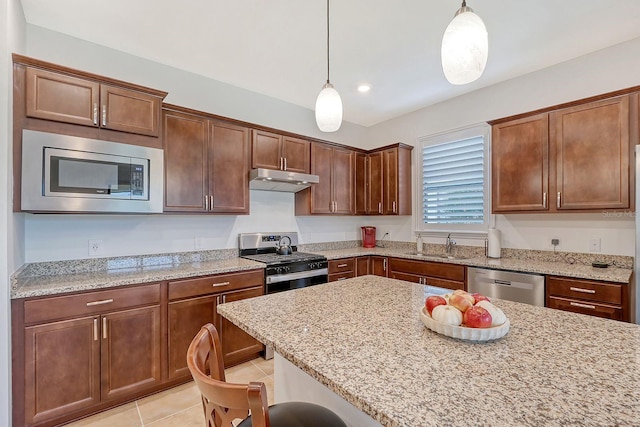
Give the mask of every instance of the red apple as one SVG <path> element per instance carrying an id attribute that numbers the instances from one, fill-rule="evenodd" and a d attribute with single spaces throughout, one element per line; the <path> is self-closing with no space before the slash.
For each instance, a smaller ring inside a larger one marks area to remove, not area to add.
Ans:
<path id="1" fill-rule="evenodd" d="M 449 297 L 449 304 L 453 306 L 459 310 L 464 313 L 467 309 L 473 306 L 475 302 L 474 297 L 467 293 L 454 293 Z"/>
<path id="2" fill-rule="evenodd" d="M 447 303 L 445 299 L 441 296 L 432 295 L 432 296 L 427 297 L 426 301 L 425 302 L 425 306 L 430 316 L 432 313 L 433 309 L 437 306 L 442 305 L 446 305 Z"/>
<path id="3" fill-rule="evenodd" d="M 488 310 L 482 307 L 478 306 L 472 306 L 463 313 L 463 324 L 468 327 L 475 328 L 486 328 L 491 327 L 492 321 L 492 317 Z"/>
<path id="4" fill-rule="evenodd" d="M 474 301 L 474 305 L 481 301 L 487 301 L 491 302 L 491 300 L 487 297 L 481 294 L 477 293 L 472 293 L 474 294 L 470 294 L 474 297 L 475 303 Z"/>

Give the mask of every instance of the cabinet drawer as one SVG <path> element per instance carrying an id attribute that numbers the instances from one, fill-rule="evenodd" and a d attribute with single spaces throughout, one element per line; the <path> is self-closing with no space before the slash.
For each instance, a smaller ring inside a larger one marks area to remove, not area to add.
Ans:
<path id="1" fill-rule="evenodd" d="M 617 284 L 555 277 L 549 277 L 547 282 L 548 294 L 551 296 L 558 296 L 607 303 L 617 305 L 622 305 L 622 285 Z"/>
<path id="2" fill-rule="evenodd" d="M 355 271 L 355 258 L 346 258 L 342 259 L 332 260 L 328 261 L 328 270 L 329 274 L 333 274 L 338 273 L 350 271 Z"/>
<path id="3" fill-rule="evenodd" d="M 568 299 L 559 297 L 549 296 L 547 307 L 556 309 L 606 318 L 616 320 L 622 320 L 622 309 L 619 307 L 609 305 Z"/>
<path id="4" fill-rule="evenodd" d="M 169 300 L 173 300 L 234 290 L 258 286 L 263 286 L 264 280 L 264 273 L 262 269 L 248 271 L 235 273 L 206 276 L 169 282 Z"/>
<path id="5" fill-rule="evenodd" d="M 426 285 L 454 290 L 459 289 L 465 289 L 465 285 L 464 282 L 460 282 L 443 279 L 436 278 L 430 277 L 426 277 Z"/>
<path id="6" fill-rule="evenodd" d="M 328 277 L 328 281 L 331 282 L 337 281 L 344 280 L 355 277 L 355 272 L 351 271 L 352 272 L 347 272 L 331 274 Z"/>
<path id="7" fill-rule="evenodd" d="M 159 304 L 160 298 L 160 283 L 139 286 L 86 293 L 24 301 L 24 310 L 25 324 L 32 324 L 59 319 L 90 315 L 103 312 L 144 305 Z"/>
<path id="8" fill-rule="evenodd" d="M 390 270 L 393 272 L 404 272 L 424 276 L 434 277 L 463 282 L 465 281 L 465 275 L 466 267 L 461 265 L 424 261 L 415 261 L 397 258 L 390 258 L 389 261 Z"/>

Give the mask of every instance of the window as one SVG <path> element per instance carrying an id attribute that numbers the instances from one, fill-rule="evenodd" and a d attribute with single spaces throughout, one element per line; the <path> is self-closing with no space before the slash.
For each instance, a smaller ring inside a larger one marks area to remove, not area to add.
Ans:
<path id="1" fill-rule="evenodd" d="M 489 220 L 489 201 L 487 164 L 489 139 L 489 126 L 482 125 L 419 139 L 419 178 L 418 188 L 419 211 L 417 215 L 417 231 L 486 232 Z"/>

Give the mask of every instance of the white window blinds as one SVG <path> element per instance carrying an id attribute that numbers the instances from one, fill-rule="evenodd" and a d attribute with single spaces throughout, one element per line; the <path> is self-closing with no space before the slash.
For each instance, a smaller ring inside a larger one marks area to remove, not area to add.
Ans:
<path id="1" fill-rule="evenodd" d="M 484 136 L 477 136 L 471 138 L 431 145 L 423 146 L 422 158 L 423 224 L 483 224 L 485 220 L 485 211 L 484 190 L 485 186 L 484 159 Z"/>

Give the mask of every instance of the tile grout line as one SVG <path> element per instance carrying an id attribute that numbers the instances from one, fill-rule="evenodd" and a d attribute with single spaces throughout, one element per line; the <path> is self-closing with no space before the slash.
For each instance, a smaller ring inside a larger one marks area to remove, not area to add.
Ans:
<path id="1" fill-rule="evenodd" d="M 140 409 L 138 403 L 140 401 L 136 400 L 135 403 L 136 407 L 136 411 L 137 411 L 140 422 L 141 427 L 144 427 L 144 422 L 140 412 Z"/>

